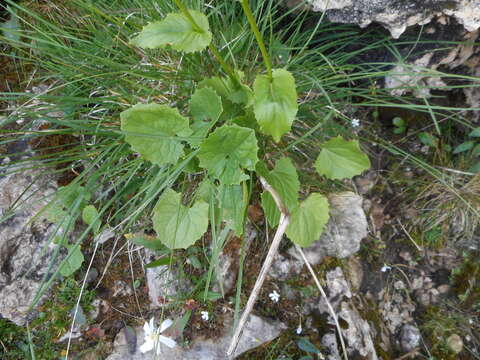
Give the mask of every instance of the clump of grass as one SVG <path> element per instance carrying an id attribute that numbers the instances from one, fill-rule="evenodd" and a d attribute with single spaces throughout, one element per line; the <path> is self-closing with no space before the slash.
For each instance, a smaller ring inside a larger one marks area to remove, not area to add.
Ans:
<path id="1" fill-rule="evenodd" d="M 48 299 L 39 309 L 39 316 L 26 327 L 18 326 L 5 319 L 0 319 L 0 357 L 5 360 L 32 359 L 31 354 L 30 346 L 36 349 L 35 353 L 36 359 L 53 359 L 61 357 L 65 345 L 56 341 L 70 330 L 71 318 L 71 311 L 75 308 L 80 292 L 80 288 L 78 282 L 73 279 L 69 278 L 60 283 L 52 289 L 53 296 Z M 82 298 L 80 304 L 86 315 L 93 309 L 91 303 L 95 295 L 95 291 L 87 291 Z M 29 330 L 32 333 L 30 338 L 28 334 Z"/>
<path id="2" fill-rule="evenodd" d="M 188 188 L 198 180 L 198 175 L 188 170 L 188 158 L 177 167 L 167 166 L 158 168 L 133 155 L 123 140 L 119 127 L 119 113 L 134 104 L 150 102 L 176 104 L 180 108 L 186 108 L 186 100 L 193 91 L 197 82 L 206 76 L 218 75 L 219 68 L 209 56 L 176 54 L 168 51 L 143 51 L 128 44 L 129 39 L 149 21 L 160 18 L 174 9 L 170 1 L 143 0 L 97 1 L 73 0 L 43 3 L 28 1 L 19 6 L 11 2 L 23 25 L 23 37 L 12 44 L 9 55 L 12 59 L 35 67 L 34 84 L 47 84 L 47 90 L 41 93 L 5 93 L 1 96 L 17 105 L 15 112 L 8 114 L 7 122 L 15 131 L 15 136 L 5 137 L 0 144 L 7 145 L 19 140 L 44 144 L 35 156 L 35 165 L 58 175 L 72 175 L 64 185 L 82 185 L 89 194 L 96 194 L 92 200 L 107 225 L 116 232 L 115 244 L 125 242 L 121 234 L 149 229 L 151 225 L 148 215 L 161 192 L 169 187 Z M 293 10 L 284 10 L 275 1 L 251 1 L 260 26 L 269 46 L 275 64 L 286 67 L 295 74 L 302 105 L 292 132 L 279 144 L 265 143 L 267 157 L 280 153 L 290 155 L 306 168 L 310 166 L 318 152 L 318 144 L 330 136 L 341 134 L 348 138 L 356 136 L 350 128 L 351 119 L 358 108 L 398 107 L 433 114 L 448 111 L 440 106 L 419 104 L 407 98 L 395 99 L 374 84 L 384 77 L 389 64 L 358 63 L 355 58 L 370 50 L 387 49 L 398 55 L 395 44 L 385 36 L 378 36 L 376 30 L 363 31 L 351 26 L 330 24 L 309 13 L 293 14 Z M 249 81 L 258 70 L 260 55 L 237 2 L 207 2 L 196 0 L 187 3 L 193 9 L 208 9 L 212 30 L 219 34 L 221 54 L 244 72 Z M 302 168 L 301 176 L 309 191 L 328 187 L 338 189 L 347 188 L 348 184 L 320 182 L 317 175 Z M 75 240 L 78 245 L 90 236 L 87 230 Z M 60 142 L 47 142 L 52 134 L 61 138 Z M 81 209 L 77 207 L 72 221 L 78 220 Z M 204 286 L 205 278 L 200 276 L 196 286 Z M 209 243 L 205 241 L 202 251 L 207 255 Z M 62 142 L 66 138 L 69 142 L 67 148 Z M 410 159 L 409 154 L 399 156 Z"/>
<path id="3" fill-rule="evenodd" d="M 419 194 L 413 206 L 415 207 L 420 216 L 416 218 L 415 225 L 422 229 L 422 231 L 431 232 L 440 229 L 443 238 L 453 241 L 461 239 L 468 240 L 472 239 L 473 235 L 479 224 L 480 200 L 480 175 L 469 176 L 467 179 L 465 175 L 452 174 L 446 180 L 450 183 L 449 187 L 433 178 L 431 183 Z"/>

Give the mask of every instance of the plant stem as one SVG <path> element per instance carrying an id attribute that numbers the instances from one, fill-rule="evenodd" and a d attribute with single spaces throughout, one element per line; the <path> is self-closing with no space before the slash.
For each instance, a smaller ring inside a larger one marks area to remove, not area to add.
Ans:
<path id="1" fill-rule="evenodd" d="M 320 291 L 322 296 L 326 302 L 328 308 L 334 321 L 340 339 L 341 345 L 343 352 L 343 356 L 345 360 L 348 360 L 348 357 L 345 342 L 342 334 L 342 330 L 335 312 L 322 286 L 321 285 L 319 280 L 303 251 L 299 245 L 295 244 L 295 247 L 297 251 L 301 256 L 304 262 L 312 276 L 317 287 Z"/>
<path id="2" fill-rule="evenodd" d="M 235 85 L 240 85 L 240 81 L 237 76 L 237 75 L 234 71 L 226 62 L 212 42 L 208 46 L 209 49 L 219 63 L 224 72 L 231 78 Z M 183 4 L 181 0 L 174 0 L 175 3 L 180 10 L 185 16 L 189 21 L 195 30 L 203 33 L 204 31 L 196 22 L 190 13 L 187 7 Z"/>
<path id="3" fill-rule="evenodd" d="M 209 49 L 217 60 L 224 71 L 232 80 L 236 85 L 240 85 L 240 81 L 237 76 L 237 75 L 234 71 L 225 61 L 218 50 L 217 49 L 211 42 L 209 45 Z"/>
<path id="4" fill-rule="evenodd" d="M 230 356 L 234 353 L 245 325 L 256 301 L 275 256 L 277 255 L 279 246 L 290 220 L 289 215 L 281 199 L 276 192 L 266 180 L 261 177 L 260 180 L 265 190 L 271 194 L 278 208 L 281 209 L 281 213 L 279 225 L 277 229 L 262 267 L 253 289 L 246 304 L 245 309 L 239 321 L 231 340 L 230 345 L 227 351 L 227 355 Z"/>
<path id="5" fill-rule="evenodd" d="M 254 16 L 250 8 L 248 0 L 241 0 L 241 4 L 244 12 L 247 18 L 251 28 L 255 36 L 261 52 L 262 54 L 263 60 L 265 64 L 268 77 L 272 80 L 272 67 L 270 58 L 267 51 L 261 34 L 256 23 Z"/>

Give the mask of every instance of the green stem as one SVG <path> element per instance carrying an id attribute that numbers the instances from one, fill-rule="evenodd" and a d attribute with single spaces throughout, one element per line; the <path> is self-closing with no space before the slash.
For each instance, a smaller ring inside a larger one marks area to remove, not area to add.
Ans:
<path id="1" fill-rule="evenodd" d="M 272 68 L 271 61 L 265 46 L 264 42 L 257 25 L 253 14 L 250 8 L 248 0 L 241 0 L 241 4 L 244 12 L 247 17 L 249 23 L 252 30 L 253 31 L 263 57 L 263 60 L 265 64 L 268 77 L 272 80 Z"/>
<path id="2" fill-rule="evenodd" d="M 236 85 L 240 85 L 240 82 L 235 72 L 226 62 L 212 42 L 209 43 L 209 49 L 219 63 L 224 72 L 227 74 Z M 199 32 L 204 32 L 204 30 L 199 26 L 191 15 L 187 7 L 179 0 L 174 0 L 177 6 L 189 21 L 195 30 Z"/>
<path id="3" fill-rule="evenodd" d="M 240 81 L 237 76 L 237 75 L 233 70 L 225 61 L 218 50 L 217 49 L 212 43 L 209 43 L 209 48 L 212 53 L 219 63 L 221 67 L 225 72 L 227 74 L 228 74 L 231 79 L 236 85 L 240 85 Z"/>

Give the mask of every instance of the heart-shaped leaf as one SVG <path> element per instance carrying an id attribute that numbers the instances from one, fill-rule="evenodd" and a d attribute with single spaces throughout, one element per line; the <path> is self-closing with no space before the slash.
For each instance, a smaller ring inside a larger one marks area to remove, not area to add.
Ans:
<path id="1" fill-rule="evenodd" d="M 330 179 L 338 179 L 351 178 L 370 168 L 370 162 L 368 156 L 360 149 L 358 141 L 354 140 L 348 141 L 340 137 L 331 139 L 322 145 L 322 149 L 315 163 L 315 167 L 318 173 L 325 176 Z"/>
<path id="2" fill-rule="evenodd" d="M 277 161 L 274 169 L 266 173 L 264 172 L 261 174 L 265 179 L 276 191 L 289 211 L 292 211 L 298 204 L 298 194 L 300 186 L 296 169 L 291 160 L 291 159 L 284 157 Z M 262 203 L 262 207 L 265 212 L 269 225 L 273 228 L 278 225 L 280 217 L 280 212 L 270 193 L 265 191 L 261 194 Z"/>
<path id="3" fill-rule="evenodd" d="M 312 193 L 291 212 L 290 223 L 286 231 L 286 235 L 295 243 L 303 247 L 309 246 L 315 241 L 319 239 L 329 219 L 329 204 L 327 199 L 323 195 L 316 193 Z"/>
<path id="4" fill-rule="evenodd" d="M 99 231 L 101 226 L 101 222 L 99 218 L 99 214 L 95 207 L 92 205 L 88 205 L 83 209 L 82 214 L 82 220 L 87 224 L 92 226 L 92 229 L 95 234 Z"/>
<path id="5" fill-rule="evenodd" d="M 204 50 L 210 43 L 212 38 L 207 17 L 203 14 L 194 10 L 189 10 L 190 14 L 198 27 L 194 27 L 188 18 L 183 13 L 173 13 L 169 14 L 161 21 L 151 23 L 144 27 L 140 34 L 130 41 L 132 44 L 140 47 L 153 49 L 163 47 L 166 45 L 171 45 L 173 49 L 189 53 Z"/>
<path id="6" fill-rule="evenodd" d="M 257 155 L 258 147 L 255 132 L 251 129 L 242 127 L 235 125 L 224 125 L 218 128 L 206 138 L 200 146 L 198 157 L 200 161 L 200 167 L 207 169 L 209 173 L 218 179 L 225 185 L 231 185 L 238 184 L 242 181 L 249 178 L 244 174 L 243 169 L 250 170 L 254 170 L 256 164 L 258 160 Z"/>
<path id="7" fill-rule="evenodd" d="M 72 275 L 74 272 L 80 268 L 84 260 L 84 258 L 79 245 L 71 250 L 70 249 L 71 253 L 69 257 L 60 269 L 60 274 L 65 277 Z"/>
<path id="8" fill-rule="evenodd" d="M 193 132 L 189 141 L 188 139 L 189 144 L 194 147 L 198 147 L 219 118 L 223 110 L 221 99 L 213 89 L 207 87 L 203 88 L 197 89 L 190 99 L 190 113 L 193 119 L 192 128 Z"/>
<path id="9" fill-rule="evenodd" d="M 178 110 L 165 105 L 155 104 L 138 104 L 133 107 L 121 113 L 121 130 L 126 133 L 125 140 L 130 144 L 133 149 L 139 153 L 146 159 L 157 165 L 175 164 L 183 154 L 183 145 L 176 135 L 187 136 L 191 134 L 188 119 L 179 114 Z"/>
<path id="10" fill-rule="evenodd" d="M 244 218 L 245 211 L 246 205 L 242 188 L 242 186 L 238 185 L 231 185 L 229 186 L 223 186 L 220 192 L 220 209 L 221 207 L 223 221 L 229 224 L 234 231 L 237 236 L 241 236 L 243 232 Z"/>
<path id="11" fill-rule="evenodd" d="M 294 78 L 291 73 L 284 69 L 274 69 L 272 73 L 272 80 L 266 75 L 258 75 L 255 80 L 254 85 L 254 113 L 261 130 L 264 134 L 271 135 L 277 143 L 280 140 L 281 136 L 289 131 L 294 120 L 298 109 L 297 100 L 297 96 Z"/>
<path id="12" fill-rule="evenodd" d="M 181 204 L 181 194 L 171 189 L 167 189 L 159 199 L 154 209 L 153 224 L 159 240 L 166 246 L 171 249 L 186 248 L 192 245 L 206 232 L 208 225 L 208 213 L 209 205 L 202 201 L 198 201 L 190 208 Z"/>

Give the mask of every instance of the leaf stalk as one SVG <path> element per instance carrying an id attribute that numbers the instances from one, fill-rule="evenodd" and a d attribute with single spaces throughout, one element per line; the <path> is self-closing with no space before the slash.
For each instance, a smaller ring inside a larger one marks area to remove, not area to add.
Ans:
<path id="1" fill-rule="evenodd" d="M 251 9 L 249 5 L 249 0 L 241 0 L 241 4 L 248 21 L 257 41 L 259 47 L 262 54 L 263 59 L 269 79 L 272 80 L 272 67 L 270 58 L 265 46 L 264 42 Z"/>
<path id="2" fill-rule="evenodd" d="M 220 53 L 211 41 L 208 47 L 213 55 L 219 63 L 224 72 L 228 75 L 235 84 L 239 86 L 240 85 L 240 81 L 237 76 L 233 69 L 228 65 Z M 202 32 L 204 31 L 196 22 L 190 13 L 187 7 L 183 4 L 181 0 L 174 0 L 175 3 L 180 10 L 185 16 L 191 24 L 195 30 L 195 31 Z"/>

